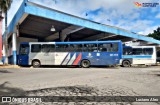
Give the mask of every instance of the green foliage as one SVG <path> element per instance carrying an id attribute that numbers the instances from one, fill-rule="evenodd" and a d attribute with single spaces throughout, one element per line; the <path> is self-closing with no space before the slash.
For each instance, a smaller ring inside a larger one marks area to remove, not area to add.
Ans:
<path id="1" fill-rule="evenodd" d="M 155 29 L 154 32 L 147 35 L 150 37 L 153 37 L 155 39 L 160 40 L 160 27 L 158 27 L 156 31 Z"/>
<path id="2" fill-rule="evenodd" d="M 12 1 L 13 0 L 0 0 L 0 8 L 2 12 L 6 13 L 9 9 L 11 5 Z"/>

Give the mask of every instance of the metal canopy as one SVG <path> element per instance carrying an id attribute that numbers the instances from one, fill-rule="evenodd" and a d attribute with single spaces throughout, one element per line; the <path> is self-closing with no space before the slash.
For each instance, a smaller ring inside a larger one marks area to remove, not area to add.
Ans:
<path id="1" fill-rule="evenodd" d="M 58 31 L 58 33 L 67 28 L 71 26 L 73 26 L 73 25 L 66 23 L 62 22 L 49 19 L 36 16 L 32 15 L 28 15 L 26 19 L 21 23 L 19 27 L 20 31 L 20 37 L 29 37 L 40 38 L 44 38 L 49 37 L 49 36 L 57 33 Z M 69 39 L 73 41 L 84 40 L 82 39 L 93 35 L 95 35 L 101 33 L 102 33 L 102 32 L 86 28 L 85 28 L 78 30 L 68 35 L 71 38 Z M 53 32 L 50 30 L 52 26 L 54 26 L 56 30 L 56 31 Z M 57 40 L 57 37 L 51 39 L 54 40 L 52 41 Z M 74 29 L 70 28 L 70 31 Z"/>
<path id="2" fill-rule="evenodd" d="M 28 15 L 28 16 L 22 23 L 19 27 L 20 27 L 20 35 L 21 37 L 25 37 L 25 35 L 28 35 L 38 37 L 44 38 L 48 36 L 57 32 L 59 32 L 64 29 L 70 26 L 70 24 L 65 23 L 49 19 L 44 18 L 31 15 Z M 49 29 L 51 29 L 52 25 L 55 27 L 56 31 L 53 32 Z"/>
<path id="3" fill-rule="evenodd" d="M 71 40 L 120 40 L 131 40 L 135 39 L 142 40 L 147 42 L 151 42 L 156 44 L 160 44 L 160 41 L 134 33 L 130 32 L 126 30 L 111 26 L 106 25 L 91 21 L 81 18 L 71 15 L 65 13 L 49 8 L 24 0 L 24 1 L 15 15 L 10 24 L 8 27 L 8 35 L 16 30 L 15 29 L 16 25 L 19 24 L 20 32 L 20 36 L 23 37 L 31 37 L 47 39 L 57 40 L 59 34 L 57 33 L 61 32 L 70 36 Z M 52 25 L 54 25 L 56 29 L 56 31 L 51 33 L 50 29 Z"/>

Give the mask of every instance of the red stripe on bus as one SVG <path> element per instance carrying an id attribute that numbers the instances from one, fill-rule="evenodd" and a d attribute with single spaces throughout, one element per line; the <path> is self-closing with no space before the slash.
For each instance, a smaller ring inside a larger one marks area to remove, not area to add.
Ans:
<path id="1" fill-rule="evenodd" d="M 80 53 L 74 62 L 73 65 L 77 65 L 81 59 L 82 57 L 82 53 Z"/>

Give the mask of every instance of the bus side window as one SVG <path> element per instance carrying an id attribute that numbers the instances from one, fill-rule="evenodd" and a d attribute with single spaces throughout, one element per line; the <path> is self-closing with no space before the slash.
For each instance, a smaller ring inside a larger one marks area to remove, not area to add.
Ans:
<path id="1" fill-rule="evenodd" d="M 105 44 L 105 46 L 108 50 L 108 52 L 113 52 L 113 44 Z"/>
<path id="2" fill-rule="evenodd" d="M 124 48 L 123 51 L 123 55 L 132 55 L 132 48 Z"/>
<path id="3" fill-rule="evenodd" d="M 50 45 L 50 52 L 55 52 L 55 45 Z"/>
<path id="4" fill-rule="evenodd" d="M 143 49 L 141 48 L 133 48 L 133 55 L 143 55 Z"/>
<path id="5" fill-rule="evenodd" d="M 56 52 L 68 52 L 69 50 L 68 51 L 69 45 L 65 44 L 63 44 L 65 45 L 61 44 L 57 44 L 56 47 Z"/>
<path id="6" fill-rule="evenodd" d="M 115 52 L 118 52 L 118 43 L 114 43 L 113 46 L 113 50 L 111 51 Z"/>
<path id="7" fill-rule="evenodd" d="M 144 48 L 143 51 L 145 55 L 152 55 L 153 53 L 153 48 Z"/>
<path id="8" fill-rule="evenodd" d="M 37 52 L 41 52 L 41 44 L 32 44 L 31 47 L 31 52 L 33 53 Z"/>
<path id="9" fill-rule="evenodd" d="M 56 47 L 56 52 L 61 52 L 61 45 L 57 44 L 56 43 L 55 49 Z"/>
<path id="10" fill-rule="evenodd" d="M 63 44 L 65 45 L 61 45 L 63 46 L 62 51 L 63 52 L 68 52 L 69 50 L 68 51 L 69 45 L 67 44 Z"/>
<path id="11" fill-rule="evenodd" d="M 84 46 L 83 51 L 86 52 L 97 52 L 97 44 L 84 44 Z"/>
<path id="12" fill-rule="evenodd" d="M 97 52 L 97 44 L 90 44 L 91 52 Z"/>
<path id="13" fill-rule="evenodd" d="M 74 45 L 75 52 L 82 52 L 83 45 L 81 44 L 78 44 Z"/>
<path id="14" fill-rule="evenodd" d="M 74 52 L 74 45 L 72 44 L 70 44 L 68 51 L 70 52 Z"/>
<path id="15" fill-rule="evenodd" d="M 88 48 L 89 48 L 88 44 L 84 44 L 83 46 L 83 50 L 84 52 L 88 52 Z"/>
<path id="16" fill-rule="evenodd" d="M 106 44 L 98 44 L 98 51 L 101 52 L 107 52 L 107 48 Z"/>
<path id="17" fill-rule="evenodd" d="M 45 44 L 43 44 L 42 47 L 42 52 L 48 53 L 49 51 L 50 53 L 49 45 Z"/>
<path id="18" fill-rule="evenodd" d="M 51 44 L 43 44 L 42 47 L 42 52 L 46 52 L 47 53 L 51 52 L 55 52 L 55 46 Z"/>

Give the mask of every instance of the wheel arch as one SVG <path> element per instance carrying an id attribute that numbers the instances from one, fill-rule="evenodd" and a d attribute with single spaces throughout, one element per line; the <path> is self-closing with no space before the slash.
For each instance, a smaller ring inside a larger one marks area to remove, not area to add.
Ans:
<path id="1" fill-rule="evenodd" d="M 90 66 L 91 64 L 91 63 L 89 59 L 81 59 L 80 64 L 81 66 L 82 61 L 86 60 L 90 62 Z"/>

